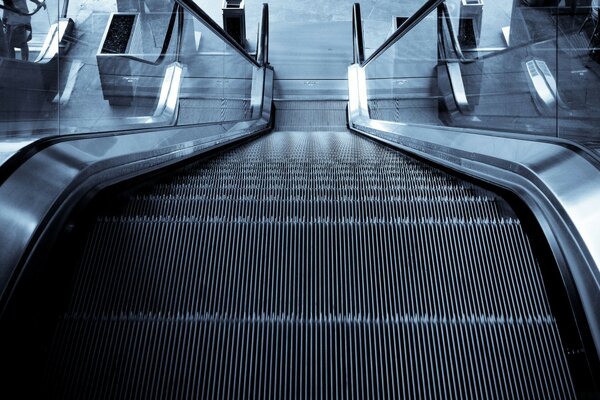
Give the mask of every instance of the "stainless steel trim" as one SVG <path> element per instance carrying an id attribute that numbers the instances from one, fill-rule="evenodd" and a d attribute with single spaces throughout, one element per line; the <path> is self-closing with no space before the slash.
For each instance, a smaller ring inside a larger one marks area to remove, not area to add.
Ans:
<path id="1" fill-rule="evenodd" d="M 251 112 L 252 118 L 260 118 L 262 113 L 264 93 L 265 72 L 261 69 L 255 69 L 253 72 L 253 76 L 251 94 Z"/>
<path id="2" fill-rule="evenodd" d="M 541 73 L 548 87 L 558 103 L 559 107 L 566 109 L 568 108 L 562 100 L 560 95 L 558 91 L 557 84 L 554 76 L 550 70 L 546 62 L 542 60 L 535 60 L 535 63 L 538 69 Z"/>
<path id="3" fill-rule="evenodd" d="M 348 75 L 349 101 L 348 113 L 351 121 L 361 117 L 369 117 L 368 103 L 367 98 L 367 91 L 365 70 L 359 66 L 361 65 L 356 64 L 349 66 Z"/>
<path id="4" fill-rule="evenodd" d="M 465 89 L 461 70 L 459 62 L 449 62 L 445 63 L 448 73 L 448 75 L 455 102 L 458 108 L 462 112 L 471 111 L 471 108 L 469 104 Z"/>
<path id="5" fill-rule="evenodd" d="M 550 116 L 555 112 L 556 106 L 556 100 L 554 96 L 537 66 L 535 60 L 530 60 L 523 64 L 529 78 L 528 82 L 536 105 L 538 109 L 542 114 Z"/>
<path id="6" fill-rule="evenodd" d="M 523 62 L 523 67 L 527 74 L 529 88 L 535 104 L 541 114 L 552 117 L 556 115 L 557 109 L 557 105 L 564 110 L 568 108 L 560 97 L 557 87 L 556 81 L 552 73 L 544 60 L 531 59 Z"/>
<path id="7" fill-rule="evenodd" d="M 365 76 L 359 65 L 351 65 L 349 69 L 350 100 L 348 112 L 350 128 L 442 165 L 513 191 L 530 207 L 540 222 L 559 264 L 564 261 L 580 294 L 584 309 L 599 356 L 600 353 L 600 250 L 600 170 L 583 151 L 575 151 L 578 145 L 565 146 L 563 141 L 546 138 L 542 141 L 534 139 L 528 135 L 458 128 L 403 124 L 371 119 L 368 113 L 366 96 L 361 88 L 366 87 Z"/>

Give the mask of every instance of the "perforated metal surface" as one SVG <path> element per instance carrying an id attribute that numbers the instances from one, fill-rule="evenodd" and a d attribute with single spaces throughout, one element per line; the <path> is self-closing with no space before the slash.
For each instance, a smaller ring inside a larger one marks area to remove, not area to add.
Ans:
<path id="1" fill-rule="evenodd" d="M 522 226 L 506 203 L 494 195 L 348 132 L 276 132 L 205 162 L 194 164 L 128 197 L 120 209 L 99 214 L 87 237 L 85 249 L 76 269 L 73 294 L 66 312 L 60 319 L 50 352 L 45 385 L 56 397 L 89 398 L 313 398 L 491 398 L 574 398 L 574 393 L 564 353 L 537 264 Z"/>
<path id="2" fill-rule="evenodd" d="M 346 129 L 346 109 L 347 101 L 291 101 L 275 101 L 275 106 L 277 111 L 275 123 L 275 129 L 285 131 L 340 131 Z"/>

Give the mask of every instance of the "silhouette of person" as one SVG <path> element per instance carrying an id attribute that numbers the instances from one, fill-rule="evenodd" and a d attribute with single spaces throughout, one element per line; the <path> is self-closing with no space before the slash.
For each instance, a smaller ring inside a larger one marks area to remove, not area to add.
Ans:
<path id="1" fill-rule="evenodd" d="M 29 60 L 29 50 L 28 43 L 32 37 L 31 15 L 27 15 L 29 11 L 25 0 L 5 0 L 4 5 L 9 8 L 4 10 L 3 21 L 5 25 L 6 32 L 7 54 L 9 58 L 15 58 L 15 48 L 21 49 L 21 59 L 25 61 Z M 42 6 L 46 10 L 46 3 L 38 0 L 30 0 L 38 6 Z"/>
<path id="2" fill-rule="evenodd" d="M 5 31 L 4 23 L 2 22 L 0 25 L 0 57 L 7 57 L 8 55 L 8 45 L 6 36 Z"/>

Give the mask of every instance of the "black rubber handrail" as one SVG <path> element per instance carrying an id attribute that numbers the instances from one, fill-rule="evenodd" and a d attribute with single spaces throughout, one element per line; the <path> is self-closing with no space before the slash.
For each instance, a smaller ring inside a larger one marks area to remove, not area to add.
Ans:
<path id="1" fill-rule="evenodd" d="M 268 66 L 269 62 L 268 56 L 269 50 L 269 8 L 267 3 L 263 3 L 262 14 L 257 47 L 256 61 L 262 66 Z"/>
<path id="2" fill-rule="evenodd" d="M 176 47 L 176 62 L 180 62 L 181 55 L 181 51 L 183 43 L 184 21 L 185 19 L 183 7 L 179 4 L 178 13 L 178 29 Z"/>
<path id="3" fill-rule="evenodd" d="M 353 7 L 353 18 L 352 22 L 353 34 L 353 54 L 354 64 L 362 64 L 364 61 L 364 35 L 363 31 L 360 4 L 356 2 Z"/>
<path id="4" fill-rule="evenodd" d="M 60 18 L 67 18 L 68 14 L 69 2 L 69 0 L 64 0 L 60 16 L 62 17 Z"/>
<path id="5" fill-rule="evenodd" d="M 262 67 L 238 42 L 237 42 L 219 25 L 213 20 L 192 0 L 175 0 L 179 3 L 196 18 L 201 21 L 214 33 L 220 38 L 231 46 L 243 57 L 249 62 L 257 67 Z"/>
<path id="6" fill-rule="evenodd" d="M 428 0 L 422 7 L 403 23 L 398 28 L 378 49 L 373 52 L 373 54 L 360 65 L 365 67 L 380 56 L 382 54 L 416 26 L 446 0 Z"/>

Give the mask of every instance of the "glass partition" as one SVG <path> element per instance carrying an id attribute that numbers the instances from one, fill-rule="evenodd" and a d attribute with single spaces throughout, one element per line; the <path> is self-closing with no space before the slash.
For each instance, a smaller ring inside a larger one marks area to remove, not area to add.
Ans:
<path id="1" fill-rule="evenodd" d="M 438 97 L 436 79 L 438 59 L 437 46 L 435 39 L 437 27 L 437 19 L 435 13 L 425 18 L 402 38 L 369 64 L 365 70 L 367 81 L 368 102 L 371 118 L 391 121 L 430 124 L 441 124 L 438 114 Z"/>
<path id="2" fill-rule="evenodd" d="M 557 19 L 557 78 L 559 103 L 558 112 L 558 137 L 572 140 L 584 145 L 600 154 L 600 25 L 598 17 L 599 4 L 598 0 L 583 2 L 575 2 L 577 6 L 572 14 L 558 14 Z"/>
<path id="3" fill-rule="evenodd" d="M 556 76 L 555 36 L 547 20 L 536 33 L 535 40 L 521 28 L 527 17 L 519 13 L 521 2 L 515 2 L 510 12 L 510 19 L 484 25 L 489 31 L 482 30 L 478 40 L 466 38 L 467 24 L 461 16 L 464 12 L 452 12 L 450 7 L 442 8 L 438 14 L 440 21 L 440 80 L 449 82 L 443 89 L 445 96 L 441 105 L 444 122 L 449 125 L 482 128 L 556 136 L 557 128 L 557 111 L 552 95 L 546 86 L 546 80 Z M 482 21 L 487 14 L 487 2 L 479 8 Z M 500 38 L 502 42 L 491 43 L 493 36 Z M 505 1 L 505 8 L 508 12 L 511 1 Z M 461 1 L 454 9 L 464 8 Z"/>
<path id="4" fill-rule="evenodd" d="M 371 118 L 410 123 L 421 123 L 506 131 L 556 137 L 573 140 L 597 152 L 600 147 L 600 39 L 597 0 L 447 0 L 405 33 L 398 41 L 364 66 L 367 79 L 368 101 Z"/>
<path id="5" fill-rule="evenodd" d="M 186 72 L 181 94 L 179 118 L 179 124 L 188 124 L 242 120 L 246 120 L 252 118 L 251 107 L 251 92 L 253 75 L 256 67 L 251 64 L 232 47 L 221 39 L 206 25 L 186 13 L 181 57 L 181 61 L 186 67 Z"/>
<path id="6" fill-rule="evenodd" d="M 216 33 L 215 26 L 204 20 L 192 2 L 169 0 L 109 0 L 105 1 L 27 0 L 0 0 L 5 19 L 0 39 L 1 108 L 0 113 L 0 135 L 4 142 L 30 140 L 45 136 L 134 129 L 150 127 L 238 121 L 252 118 L 251 105 L 252 82 L 258 66 Z M 21 38 L 14 32 L 18 22 Z M 29 57 L 23 56 L 28 48 Z"/>
<path id="7" fill-rule="evenodd" d="M 163 77 L 167 66 L 176 60 L 176 41 L 172 40 L 176 35 L 176 25 L 172 20 L 177 18 L 173 1 L 129 4 L 108 1 L 99 3 L 83 3 L 83 9 L 71 2 L 67 14 L 73 21 L 76 28 L 68 50 L 59 59 L 60 92 L 58 104 L 60 111 L 60 133 L 64 134 L 135 128 L 141 121 L 135 117 L 153 116 Z"/>
<path id="8" fill-rule="evenodd" d="M 37 137 L 58 131 L 58 110 L 53 101 L 58 81 L 57 68 L 53 65 L 36 63 L 50 30 L 51 25 L 58 19 L 58 0 L 48 0 L 44 4 L 31 1 L 22 1 L 6 0 L 0 2 L 2 21 L 0 28 L 0 135 L 7 144 L 0 146 L 0 162 L 4 158 L 2 153 L 9 153 L 13 147 L 17 148 L 32 141 Z"/>

